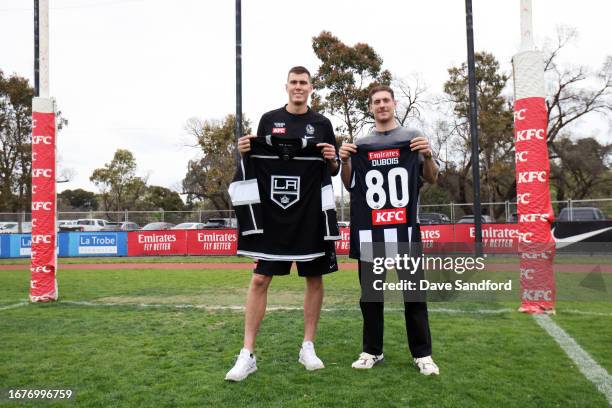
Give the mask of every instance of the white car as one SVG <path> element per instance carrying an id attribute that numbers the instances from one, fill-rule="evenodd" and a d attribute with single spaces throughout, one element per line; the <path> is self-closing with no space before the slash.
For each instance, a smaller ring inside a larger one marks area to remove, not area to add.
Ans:
<path id="1" fill-rule="evenodd" d="M 204 224 L 202 223 L 191 222 L 187 222 L 185 223 L 181 223 L 169 229 L 175 230 L 196 229 L 204 229 Z"/>
<path id="2" fill-rule="evenodd" d="M 105 227 L 109 226 L 109 221 L 101 219 L 77 219 L 75 226 L 82 231 L 100 231 Z"/>
<path id="3" fill-rule="evenodd" d="M 0 228 L 0 233 L 19 233 L 19 223 L 17 222 L 8 222 L 3 224 Z M 31 233 L 31 222 L 23 222 L 22 225 L 22 233 Z"/>

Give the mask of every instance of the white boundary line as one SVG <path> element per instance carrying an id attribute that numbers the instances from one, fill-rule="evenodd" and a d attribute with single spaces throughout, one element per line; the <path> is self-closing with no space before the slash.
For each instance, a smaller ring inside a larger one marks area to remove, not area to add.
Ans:
<path id="1" fill-rule="evenodd" d="M 69 301 L 60 301 L 60 303 L 72 305 L 94 307 L 121 307 L 162 308 L 191 309 L 214 310 L 224 310 L 241 312 L 245 311 L 245 306 L 239 305 L 217 305 L 195 304 L 174 304 L 170 303 L 166 304 L 127 303 L 109 302 Z M 512 312 L 512 309 L 504 308 L 505 309 L 475 310 L 469 310 L 445 308 L 429 308 L 428 312 L 438 313 L 461 314 L 500 314 Z M 267 306 L 266 311 L 302 311 L 304 307 L 290 306 L 278 306 L 273 305 Z M 358 311 L 358 308 L 333 307 L 331 308 L 322 308 L 321 311 L 326 312 L 343 312 Z M 393 311 L 403 311 L 403 308 L 387 308 L 384 310 Z"/>
<path id="2" fill-rule="evenodd" d="M 29 303 L 25 302 L 21 302 L 21 303 L 14 304 L 0 307 L 0 311 L 12 309 L 17 308 L 23 306 L 25 306 Z"/>
<path id="3" fill-rule="evenodd" d="M 601 312 L 585 311 L 570 309 L 566 310 L 561 310 L 561 314 L 567 313 L 568 314 L 575 314 L 584 315 L 595 316 L 612 317 L 612 313 Z"/>
<path id="4" fill-rule="evenodd" d="M 546 314 L 533 315 L 533 316 L 538 325 L 541 327 L 554 339 L 587 379 L 595 385 L 598 390 L 606 397 L 609 404 L 612 405 L 612 378 L 605 369 L 598 364 L 576 341 L 560 327 Z"/>
<path id="5" fill-rule="evenodd" d="M 158 304 L 109 302 L 100 302 L 80 301 L 60 300 L 59 303 L 81 306 L 94 307 L 122 307 L 159 308 L 194 309 L 209 310 L 224 310 L 241 312 L 245 311 L 244 305 L 218 305 L 196 304 L 182 304 L 162 303 Z M 472 310 L 448 308 L 441 308 L 431 307 L 427 310 L 431 313 L 464 314 L 490 315 L 510 313 L 515 310 L 510 308 L 488 309 L 476 309 Z M 591 316 L 612 317 L 612 313 L 576 310 L 572 309 L 561 310 L 561 314 L 575 314 Z M 269 305 L 266 310 L 269 311 L 300 311 L 304 308 L 300 306 L 289 306 Z M 339 307 L 333 307 L 329 308 L 322 308 L 322 312 L 345 312 L 355 311 L 359 310 L 355 308 Z M 27 305 L 30 303 L 25 301 L 20 303 L 4 306 L 0 306 L 0 311 L 7 310 Z M 403 311 L 403 308 L 398 308 L 388 307 L 384 309 L 392 312 Z"/>

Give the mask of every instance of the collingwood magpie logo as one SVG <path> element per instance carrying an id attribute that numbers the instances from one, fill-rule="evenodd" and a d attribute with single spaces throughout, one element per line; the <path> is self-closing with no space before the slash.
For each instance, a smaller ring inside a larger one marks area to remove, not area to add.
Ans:
<path id="1" fill-rule="evenodd" d="M 315 131 L 314 127 L 310 124 L 307 124 L 306 127 L 306 131 L 307 135 L 311 136 L 313 135 Z"/>
<path id="2" fill-rule="evenodd" d="M 300 200 L 300 176 L 279 176 L 271 175 L 271 200 L 280 206 L 281 208 L 286 209 Z"/>

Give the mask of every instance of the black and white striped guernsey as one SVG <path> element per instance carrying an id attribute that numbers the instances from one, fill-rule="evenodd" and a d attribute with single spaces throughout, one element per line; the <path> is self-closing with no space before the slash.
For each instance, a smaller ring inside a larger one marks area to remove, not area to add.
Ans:
<path id="1" fill-rule="evenodd" d="M 418 153 L 410 150 L 410 139 L 420 136 L 420 132 L 399 127 L 387 132 L 374 131 L 367 136 L 356 141 L 357 153 L 351 157 L 352 170 L 350 192 L 351 208 L 350 257 L 359 259 L 361 255 L 361 245 L 369 243 L 403 243 L 420 242 L 420 231 L 418 217 L 419 190 L 421 186 L 422 158 Z"/>

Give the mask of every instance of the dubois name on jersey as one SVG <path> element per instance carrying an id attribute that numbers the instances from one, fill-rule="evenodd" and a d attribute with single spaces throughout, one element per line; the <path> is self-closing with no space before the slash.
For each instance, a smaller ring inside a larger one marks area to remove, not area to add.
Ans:
<path id="1" fill-rule="evenodd" d="M 356 142 L 358 149 L 351 159 L 352 171 L 350 191 L 351 195 L 351 221 L 350 258 L 360 258 L 362 244 L 375 242 L 398 243 L 420 242 L 420 233 L 418 219 L 419 190 L 421 186 L 422 159 L 418 153 L 410 150 L 410 140 L 421 133 L 400 127 L 388 132 L 374 132 Z"/>

